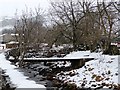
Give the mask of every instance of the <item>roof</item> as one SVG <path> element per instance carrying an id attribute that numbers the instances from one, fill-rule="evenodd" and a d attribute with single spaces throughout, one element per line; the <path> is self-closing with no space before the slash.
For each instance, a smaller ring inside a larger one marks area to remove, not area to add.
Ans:
<path id="1" fill-rule="evenodd" d="M 20 43 L 15 41 L 11 41 L 6 44 L 16 44 Z"/>

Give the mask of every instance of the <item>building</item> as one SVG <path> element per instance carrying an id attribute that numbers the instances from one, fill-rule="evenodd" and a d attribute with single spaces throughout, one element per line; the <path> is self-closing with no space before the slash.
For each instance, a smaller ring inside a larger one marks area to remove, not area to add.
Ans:
<path id="1" fill-rule="evenodd" d="M 8 43 L 6 43 L 6 48 L 14 48 L 18 47 L 19 43 L 19 42 L 12 41 Z"/>
<path id="2" fill-rule="evenodd" d="M 17 42 L 16 41 L 17 36 L 18 38 L 18 34 L 3 34 L 1 35 L 0 36 L 0 44 L 1 42 L 0 47 L 2 49 L 9 48 L 13 48 L 17 47 L 19 43 Z M 4 46 L 3 47 L 3 45 L 4 45 Z"/>

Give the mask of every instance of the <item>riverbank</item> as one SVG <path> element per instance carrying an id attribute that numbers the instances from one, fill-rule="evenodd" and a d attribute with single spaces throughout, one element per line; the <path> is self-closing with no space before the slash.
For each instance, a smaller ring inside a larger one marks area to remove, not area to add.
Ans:
<path id="1" fill-rule="evenodd" d="M 14 65 L 12 65 L 10 61 L 6 60 L 4 55 L 2 52 L 0 55 L 0 68 L 6 72 L 3 74 L 1 75 L 3 75 L 3 79 L 6 80 L 7 78 L 5 77 L 8 77 L 10 81 L 9 81 L 4 84 L 9 85 L 10 85 L 11 82 L 14 86 L 15 85 L 16 88 L 44 88 L 44 90 L 46 90 L 46 89 L 44 85 L 36 84 L 36 82 L 31 80 L 28 80 L 28 77 L 24 76 L 22 72 L 18 72 L 20 71 L 16 69 L 19 68 Z M 7 90 L 9 90 L 8 88 Z"/>
<path id="2" fill-rule="evenodd" d="M 23 76 L 29 77 L 28 80 L 32 80 L 36 82 L 38 84 L 44 85 L 46 88 L 54 88 L 54 90 L 80 90 L 80 89 L 84 90 L 84 88 L 88 88 L 101 89 L 105 88 L 110 89 L 119 89 L 120 84 L 119 86 L 118 78 L 119 74 L 118 69 L 118 56 L 103 55 L 102 53 L 91 53 L 87 52 L 87 54 L 80 51 L 72 53 L 71 53 L 65 56 L 68 57 L 75 57 L 83 55 L 84 56 L 89 55 L 94 57 L 96 59 L 86 62 L 82 67 L 77 69 L 72 67 L 71 66 L 71 62 L 66 61 L 52 62 L 46 62 L 45 64 L 42 62 L 29 62 L 28 64 L 28 62 L 22 67 L 18 67 L 15 69 L 25 75 Z M 13 64 L 14 66 L 18 64 Z M 50 89 L 46 89 L 48 90 Z"/>

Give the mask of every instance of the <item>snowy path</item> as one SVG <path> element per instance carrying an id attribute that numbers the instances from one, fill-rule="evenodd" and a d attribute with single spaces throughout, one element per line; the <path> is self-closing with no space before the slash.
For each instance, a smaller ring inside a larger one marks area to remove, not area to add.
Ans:
<path id="1" fill-rule="evenodd" d="M 12 83 L 13 84 L 18 88 L 43 88 L 41 89 L 43 90 L 43 89 L 46 90 L 46 87 L 44 85 L 36 84 L 35 81 L 29 80 L 26 79 L 29 77 L 24 76 L 21 71 L 20 73 L 18 70 L 16 70 L 17 67 L 13 65 L 11 65 L 11 63 L 5 59 L 4 53 L 1 53 L 0 56 L 0 68 L 4 70 L 6 73 L 5 74 L 9 76 Z"/>

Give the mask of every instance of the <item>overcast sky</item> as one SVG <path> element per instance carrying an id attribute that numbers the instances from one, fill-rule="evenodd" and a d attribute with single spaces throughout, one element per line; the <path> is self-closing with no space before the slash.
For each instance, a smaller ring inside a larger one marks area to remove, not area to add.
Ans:
<path id="1" fill-rule="evenodd" d="M 37 8 L 39 6 L 43 8 L 45 10 L 46 8 L 46 12 L 49 6 L 49 2 L 50 0 L 0 0 L 0 15 L 0 19 L 3 19 L 1 17 L 6 16 L 14 16 L 17 9 L 17 13 L 21 14 L 21 11 L 25 9 L 27 5 L 28 9 L 29 8 L 35 9 L 35 6 Z M 55 1 L 61 1 L 59 0 L 54 0 Z M 117 0 L 111 0 L 114 1 L 119 1 Z M 106 0 L 104 1 L 108 1 L 110 0 Z M 98 0 L 101 1 L 103 0 Z M 52 2 L 53 0 L 51 0 Z"/>
<path id="2" fill-rule="evenodd" d="M 0 0 L 0 18 L 4 16 L 14 16 L 14 15 L 17 9 L 18 14 L 19 13 L 26 8 L 26 5 L 29 9 L 30 8 L 34 9 L 36 7 L 37 8 L 39 6 L 43 8 L 44 10 L 48 8 L 49 2 L 49 0 Z"/>

